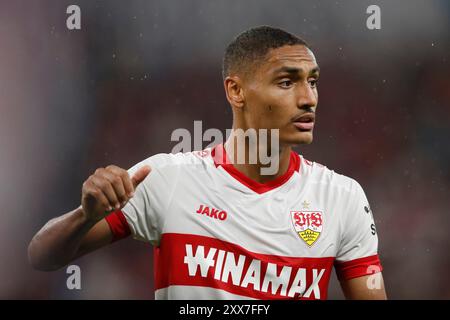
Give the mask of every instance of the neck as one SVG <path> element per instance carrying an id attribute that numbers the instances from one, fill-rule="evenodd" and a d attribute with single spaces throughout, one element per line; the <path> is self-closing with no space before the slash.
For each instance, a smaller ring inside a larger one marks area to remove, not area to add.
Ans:
<path id="1" fill-rule="evenodd" d="M 234 127 L 224 146 L 230 161 L 237 170 L 256 182 L 263 183 L 273 180 L 282 175 L 285 174 L 288 169 L 290 161 L 291 147 L 289 146 L 279 146 L 278 150 L 278 158 L 276 154 L 270 155 L 270 139 L 268 138 L 266 144 L 256 143 L 250 143 L 248 139 L 243 139 L 238 137 L 235 132 L 235 128 Z M 268 164 L 268 156 L 270 156 L 270 161 Z M 277 163 L 273 161 L 279 161 Z M 264 173 L 264 167 L 266 171 Z"/>

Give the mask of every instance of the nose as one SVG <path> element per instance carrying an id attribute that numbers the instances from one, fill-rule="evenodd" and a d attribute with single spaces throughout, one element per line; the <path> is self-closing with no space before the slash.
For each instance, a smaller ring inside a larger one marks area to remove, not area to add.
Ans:
<path id="1" fill-rule="evenodd" d="M 298 108 L 303 109 L 311 109 L 316 107 L 318 102 L 317 91 L 312 88 L 311 87 L 308 81 L 304 85 L 298 86 L 297 99 L 297 104 Z"/>

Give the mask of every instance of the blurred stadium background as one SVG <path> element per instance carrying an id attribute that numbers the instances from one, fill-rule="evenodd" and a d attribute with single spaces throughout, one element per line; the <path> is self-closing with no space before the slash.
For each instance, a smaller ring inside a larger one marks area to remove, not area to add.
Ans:
<path id="1" fill-rule="evenodd" d="M 450 2 L 421 0 L 405 1 L 210 1 L 206 0 L 174 1 L 0 1 L 0 178 L 2 182 L 0 196 L 0 298 L 50 299 L 153 299 L 152 246 L 128 239 L 78 260 L 82 273 L 82 290 L 67 290 L 65 269 L 51 273 L 34 272 L 27 262 L 26 247 L 33 234 L 49 219 L 73 209 L 79 205 L 82 182 L 98 167 L 114 164 L 127 168 L 152 154 L 170 151 L 176 143 L 170 141 L 171 132 L 177 128 L 193 129 L 193 120 L 203 120 L 203 128 L 230 128 L 231 111 L 226 102 L 221 81 L 221 59 L 224 48 L 235 35 L 252 26 L 269 25 L 280 27 L 304 37 L 312 46 L 321 67 L 318 115 L 314 144 L 297 148 L 305 157 L 358 180 L 365 189 L 376 219 L 388 296 L 397 299 L 450 299 L 450 174 L 449 170 L 450 156 Z M 66 29 L 66 7 L 71 4 L 80 5 L 82 15 L 80 32 Z M 371 3 L 381 6 L 381 30 L 370 31 L 366 27 L 366 9 Z M 329 295 L 331 299 L 343 299 L 334 276 Z"/>

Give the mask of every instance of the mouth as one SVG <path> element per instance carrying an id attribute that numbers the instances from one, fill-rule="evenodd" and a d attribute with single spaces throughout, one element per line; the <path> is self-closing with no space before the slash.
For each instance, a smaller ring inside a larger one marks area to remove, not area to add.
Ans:
<path id="1" fill-rule="evenodd" d="M 294 126 L 301 131 L 312 131 L 314 127 L 315 118 L 315 114 L 313 113 L 307 113 L 296 117 L 292 121 Z"/>

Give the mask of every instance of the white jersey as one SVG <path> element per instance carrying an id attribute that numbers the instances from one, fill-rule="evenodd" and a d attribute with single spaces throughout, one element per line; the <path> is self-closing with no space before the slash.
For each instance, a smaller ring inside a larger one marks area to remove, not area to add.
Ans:
<path id="1" fill-rule="evenodd" d="M 154 246 L 155 278 L 155 299 L 326 299 L 329 280 L 334 265 L 339 279 L 349 279 L 382 271 L 377 252 L 378 241 L 371 211 L 364 192 L 358 182 L 292 152 L 289 167 L 285 174 L 267 183 L 258 183 L 239 172 L 232 164 L 219 162 L 217 155 L 224 153 L 223 144 L 197 152 L 155 155 L 139 163 L 129 170 L 130 175 L 144 165 L 151 165 L 152 171 L 138 187 L 134 196 L 123 209 L 108 216 L 107 220 L 116 239 L 132 234 L 135 239 L 151 242 Z"/>

